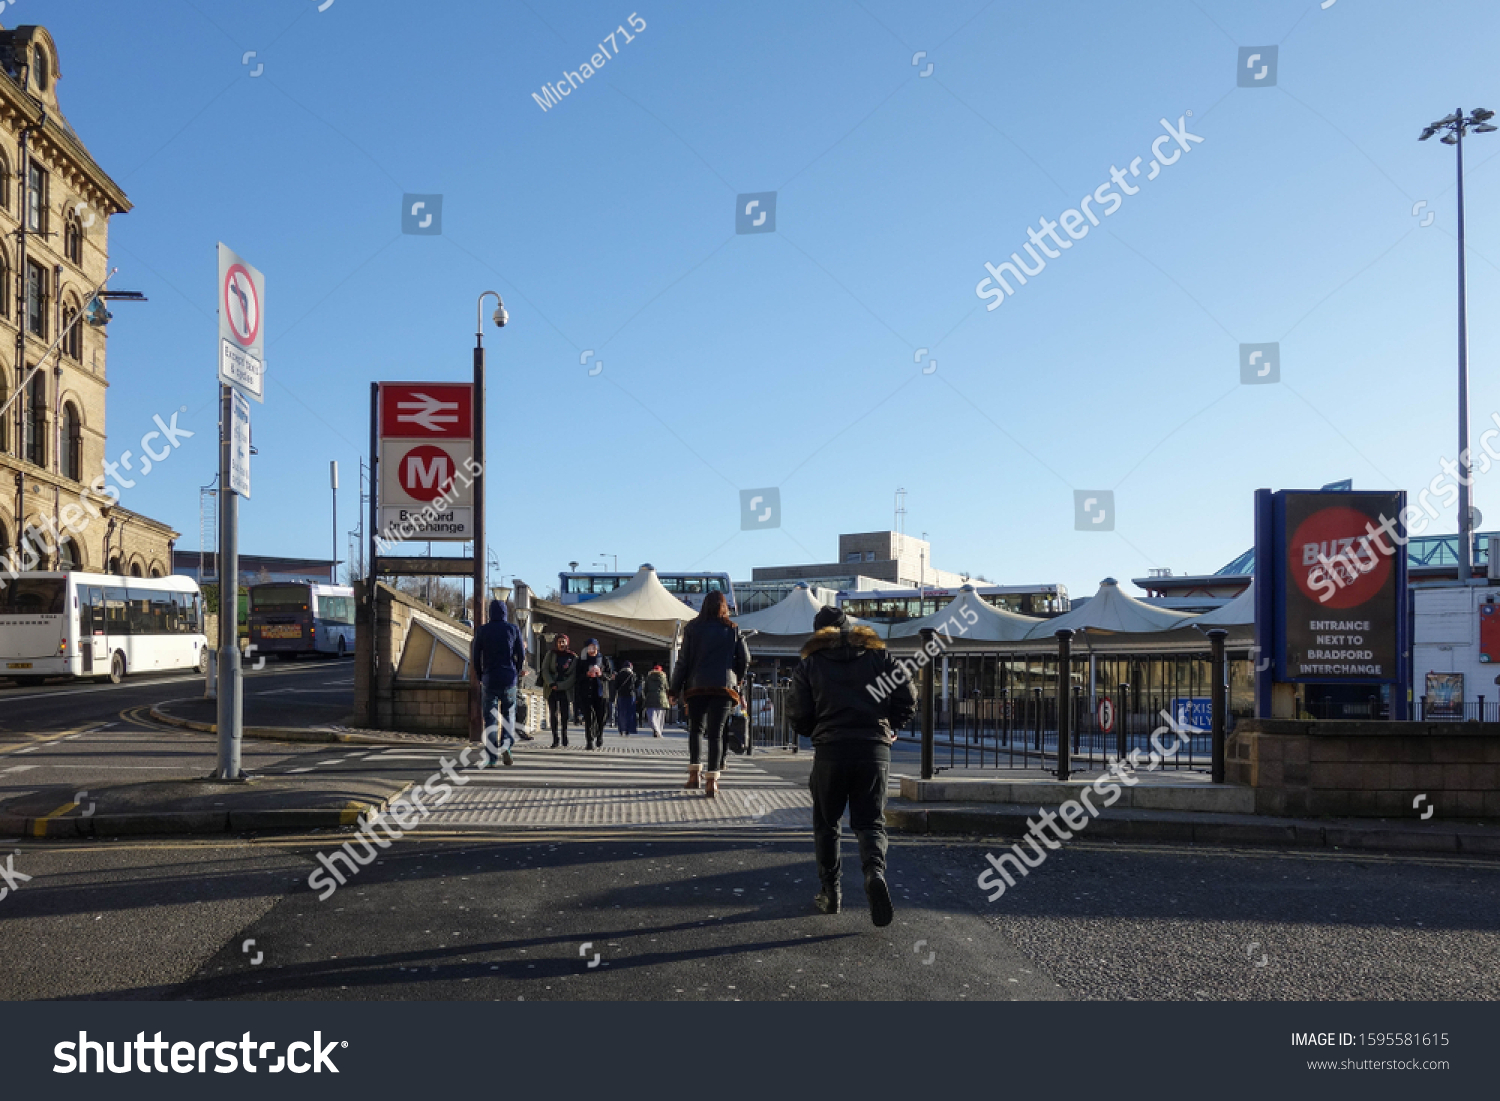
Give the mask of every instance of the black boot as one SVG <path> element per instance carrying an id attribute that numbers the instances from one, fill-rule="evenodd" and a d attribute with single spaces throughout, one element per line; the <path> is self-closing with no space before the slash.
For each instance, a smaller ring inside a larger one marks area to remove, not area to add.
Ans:
<path id="1" fill-rule="evenodd" d="M 836 886 L 830 887 L 825 885 L 815 897 L 814 901 L 819 911 L 825 914 L 836 914 L 840 912 L 841 904 L 841 896 L 840 889 Z"/>
<path id="2" fill-rule="evenodd" d="M 892 922 L 894 913 L 891 895 L 883 872 L 873 872 L 866 875 L 865 882 L 871 917 L 873 924 L 878 927 L 888 926 Z"/>

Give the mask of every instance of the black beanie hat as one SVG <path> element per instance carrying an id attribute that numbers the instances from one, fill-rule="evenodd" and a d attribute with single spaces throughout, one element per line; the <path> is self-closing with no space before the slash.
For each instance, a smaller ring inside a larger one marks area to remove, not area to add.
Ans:
<path id="1" fill-rule="evenodd" d="M 819 630 L 829 627 L 843 628 L 848 625 L 848 617 L 841 609 L 834 606 L 825 606 L 816 613 L 814 621 L 814 629 Z"/>

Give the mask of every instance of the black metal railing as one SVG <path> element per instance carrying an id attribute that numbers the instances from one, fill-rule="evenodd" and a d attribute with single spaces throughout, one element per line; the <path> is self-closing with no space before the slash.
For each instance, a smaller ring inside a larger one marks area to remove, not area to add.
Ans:
<path id="1" fill-rule="evenodd" d="M 1483 723 L 1500 722 L 1500 699 L 1487 701 L 1484 696 L 1479 696 L 1474 702 L 1440 701 L 1424 696 L 1417 701 L 1417 721 L 1436 722 L 1472 722 Z"/>

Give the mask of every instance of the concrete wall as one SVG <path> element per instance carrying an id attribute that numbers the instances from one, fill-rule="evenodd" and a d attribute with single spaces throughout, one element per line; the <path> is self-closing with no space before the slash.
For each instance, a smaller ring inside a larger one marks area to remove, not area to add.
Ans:
<path id="1" fill-rule="evenodd" d="M 1419 819 L 1429 806 L 1437 818 L 1500 817 L 1500 725 L 1472 723 L 1362 722 L 1240 719 L 1229 738 L 1226 753 L 1226 780 L 1255 788 L 1256 813 L 1283 816 L 1395 817 Z M 1413 807 L 1417 795 L 1426 798 Z"/>
<path id="2" fill-rule="evenodd" d="M 376 654 L 372 662 L 369 608 L 364 582 L 355 584 L 358 615 L 356 634 L 355 725 L 367 728 L 450 734 L 460 737 L 469 736 L 469 688 L 466 682 L 443 682 L 396 677 L 395 671 L 413 621 L 419 617 L 435 621 L 452 633 L 468 636 L 471 632 L 459 622 L 437 612 L 421 602 L 381 582 L 376 585 L 377 616 L 374 642 Z"/>

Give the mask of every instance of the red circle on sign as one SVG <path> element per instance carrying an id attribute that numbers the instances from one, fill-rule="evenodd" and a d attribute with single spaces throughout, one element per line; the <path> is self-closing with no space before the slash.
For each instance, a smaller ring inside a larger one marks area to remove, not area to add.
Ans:
<path id="1" fill-rule="evenodd" d="M 254 283 L 247 268 L 241 264 L 237 263 L 230 266 L 226 274 L 223 288 L 224 306 L 231 330 L 241 345 L 252 346 L 256 341 L 260 324 L 260 306 Z M 231 290 L 237 286 L 245 295 L 244 299 Z M 236 324 L 236 308 L 241 322 Z M 237 281 L 237 275 L 243 278 Z"/>
<path id="2" fill-rule="evenodd" d="M 447 494 L 457 471 L 450 455 L 439 447 L 429 444 L 414 447 L 402 456 L 397 472 L 399 482 L 405 492 L 415 500 L 432 501 Z"/>
<path id="3" fill-rule="evenodd" d="M 1306 598 L 1330 608 L 1350 608 L 1372 600 L 1383 586 L 1391 570 L 1391 555 L 1380 551 L 1381 542 L 1390 549 L 1389 535 L 1373 540 L 1366 532 L 1367 525 L 1374 526 L 1366 514 L 1346 506 L 1334 506 L 1319 510 L 1302 522 L 1288 541 L 1287 552 L 1289 573 Z"/>
<path id="4" fill-rule="evenodd" d="M 1111 698 L 1105 697 L 1099 700 L 1097 708 L 1098 725 L 1102 732 L 1107 733 L 1112 732 L 1114 724 L 1114 708 Z"/>

